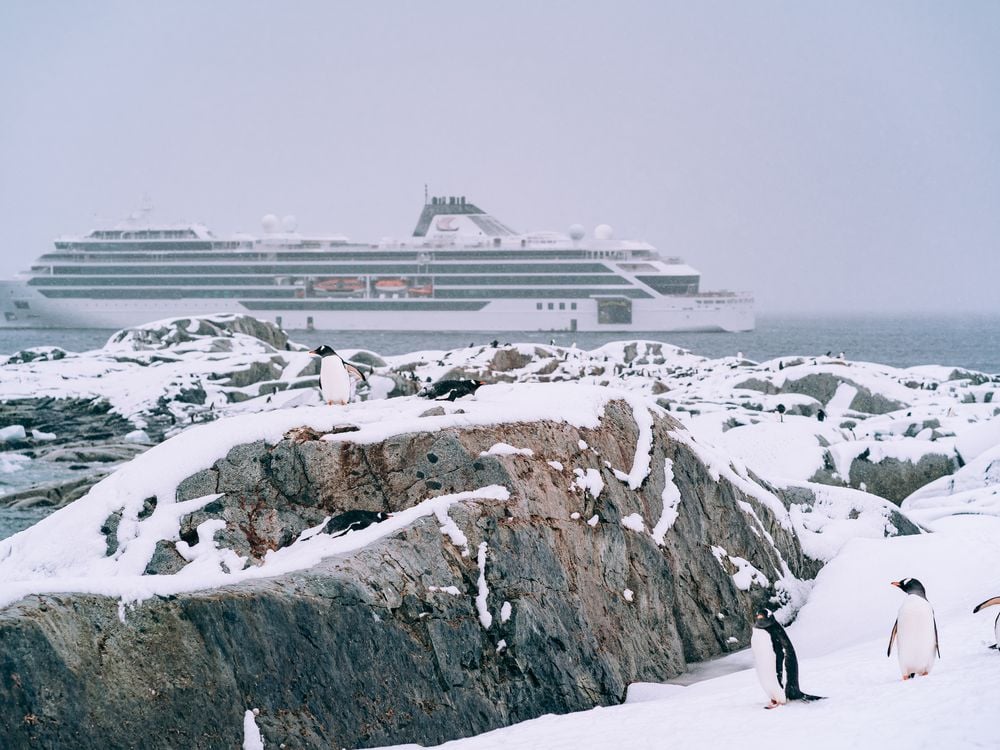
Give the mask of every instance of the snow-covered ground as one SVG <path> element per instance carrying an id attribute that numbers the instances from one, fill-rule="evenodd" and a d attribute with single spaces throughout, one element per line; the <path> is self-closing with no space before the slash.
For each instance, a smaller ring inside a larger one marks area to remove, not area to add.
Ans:
<path id="1" fill-rule="evenodd" d="M 776 512 L 779 521 L 794 529 L 806 554 L 826 563 L 789 631 L 800 658 L 802 688 L 827 700 L 769 711 L 745 651 L 706 665 L 704 680 L 691 685 L 635 686 L 626 705 L 534 721 L 445 745 L 451 748 L 647 748 L 757 744 L 826 747 L 1000 747 L 995 718 L 1000 685 L 1000 654 L 990 649 L 997 607 L 972 615 L 974 605 L 1000 593 L 1000 378 L 939 365 L 901 369 L 828 357 L 785 357 L 760 364 L 732 357 L 711 360 L 656 342 L 616 342 L 591 351 L 533 344 L 422 352 L 388 358 L 374 370 L 368 401 L 334 409 L 320 406 L 312 387 L 266 393 L 261 384 L 305 385 L 311 360 L 305 352 L 280 350 L 238 333 L 226 339 L 196 338 L 153 350 L 138 349 L 126 339 L 97 352 L 0 364 L 0 400 L 38 396 L 99 398 L 139 426 L 163 402 L 177 419 L 176 436 L 133 460 L 70 506 L 0 544 L 0 606 L 32 592 L 85 591 L 117 597 L 125 617 L 127 604 L 149 596 L 191 590 L 308 567 L 324 557 L 354 550 L 423 516 L 436 514 L 444 534 L 461 547 L 447 509 L 459 501 L 504 502 L 503 487 L 468 487 L 468 492 L 431 497 L 378 526 L 334 540 L 317 527 L 255 566 L 213 543 L 213 526 L 199 527 L 199 543 L 182 547 L 189 564 L 175 575 L 142 576 L 159 539 L 176 539 L 180 517 L 212 501 L 212 496 L 174 503 L 176 483 L 225 455 L 233 445 L 257 439 L 275 441 L 291 428 L 308 425 L 320 431 L 349 423 L 360 429 L 331 439 L 373 442 L 407 431 L 550 418 L 594 427 L 611 395 L 627 399 L 641 428 L 632 465 L 613 467 L 616 479 L 637 487 L 649 471 L 650 413 L 668 413 L 688 429 L 676 433 L 712 467 Z M 885 649 L 902 594 L 888 583 L 906 577 L 920 578 L 937 613 L 942 657 L 929 677 L 904 682 Z M 851 478 L 853 465 L 915 465 L 929 456 L 948 472 L 891 504 Z M 432 404 L 417 398 L 383 399 L 401 379 L 415 383 L 465 375 L 490 381 L 469 402 Z M 662 538 L 683 499 L 667 495 L 661 520 L 628 516 L 625 527 Z M 486 453 L 564 466 L 539 452 L 497 442 Z M 598 497 L 605 485 L 597 473 L 566 465 L 578 490 Z M 10 451 L 0 453 L 0 475 L 24 476 L 36 462 Z M 117 554 L 108 558 L 101 525 L 115 511 L 122 511 Z M 932 533 L 888 539 L 897 511 Z M 782 491 L 811 493 L 816 502 L 785 507 L 754 475 Z M 246 386 L 217 375 L 253 371 L 267 375 Z M 760 572 L 745 561 L 738 574 L 753 586 Z M 154 494 L 160 499 L 151 516 L 140 519 L 144 500 Z M 190 428 L 185 426 L 207 411 L 219 421 Z M 442 415 L 419 417 L 430 406 L 442 406 Z M 469 556 L 486 558 L 487 550 L 472 548 Z M 13 429 L 9 439 L 24 439 L 26 431 Z"/>
<path id="2" fill-rule="evenodd" d="M 1000 656 L 991 646 L 997 607 L 972 615 L 974 605 L 1000 593 L 1000 518 L 967 515 L 943 518 L 934 524 L 934 533 L 882 540 L 857 539 L 848 543 L 820 573 L 809 599 L 789 633 L 799 656 L 801 686 L 808 692 L 827 697 L 818 703 L 791 703 L 773 711 L 761 710 L 766 702 L 746 650 L 723 659 L 736 672 L 689 685 L 633 685 L 627 704 L 560 716 L 548 716 L 441 746 L 450 750 L 560 750 L 658 750 L 664 747 L 720 748 L 748 746 L 830 748 L 1000 748 L 996 725 L 1000 677 Z M 929 676 L 902 682 L 895 655 L 886 658 L 886 645 L 903 594 L 889 582 L 912 576 L 923 581 L 937 616 L 942 656 Z"/>

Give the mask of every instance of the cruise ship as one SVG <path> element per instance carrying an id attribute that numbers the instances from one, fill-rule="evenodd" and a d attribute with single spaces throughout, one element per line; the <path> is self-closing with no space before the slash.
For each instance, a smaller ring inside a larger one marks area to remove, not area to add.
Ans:
<path id="1" fill-rule="evenodd" d="M 598 331 L 623 332 L 744 331 L 754 328 L 753 297 L 748 292 L 701 292 L 699 272 L 677 257 L 663 257 L 648 243 L 616 239 L 610 226 L 600 224 L 590 235 L 578 224 L 565 232 L 518 233 L 461 196 L 427 198 L 411 238 L 360 244 L 338 235 L 299 234 L 293 217 L 264 216 L 262 233 L 218 237 L 202 225 L 156 225 L 141 212 L 118 226 L 60 239 L 19 278 L 0 282 L 0 327 L 122 328 L 161 318 L 231 312 L 272 320 L 287 329 L 437 331 Z"/>

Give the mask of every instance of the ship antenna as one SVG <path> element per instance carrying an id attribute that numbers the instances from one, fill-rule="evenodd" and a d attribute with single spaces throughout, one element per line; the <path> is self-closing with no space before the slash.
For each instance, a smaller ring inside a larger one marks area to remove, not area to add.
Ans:
<path id="1" fill-rule="evenodd" d="M 429 204 L 428 203 L 428 186 L 425 182 L 424 188 L 425 200 L 425 205 Z"/>
<path id="2" fill-rule="evenodd" d="M 143 221 L 147 221 L 149 216 L 153 211 L 154 207 L 152 199 L 148 192 L 144 192 L 142 198 L 142 202 L 139 213 Z"/>

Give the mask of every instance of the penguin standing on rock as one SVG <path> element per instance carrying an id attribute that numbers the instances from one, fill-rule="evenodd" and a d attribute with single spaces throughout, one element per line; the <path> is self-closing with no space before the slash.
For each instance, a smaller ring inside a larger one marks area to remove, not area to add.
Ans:
<path id="1" fill-rule="evenodd" d="M 893 642 L 897 640 L 897 654 L 903 680 L 907 680 L 918 675 L 927 676 L 940 654 L 938 640 L 938 634 L 933 609 L 926 597 L 925 589 L 919 580 L 912 578 L 907 578 L 891 583 L 907 595 L 899 609 L 891 634 L 886 656 L 891 655 Z"/>
<path id="2" fill-rule="evenodd" d="M 784 628 L 779 624 L 770 610 L 761 608 L 755 614 L 751 639 L 751 649 L 759 681 L 771 703 L 764 708 L 773 709 L 791 700 L 811 701 L 822 700 L 822 697 L 803 693 L 799 686 L 797 657 L 793 646 Z"/>
<path id="3" fill-rule="evenodd" d="M 350 399 L 351 393 L 351 377 L 343 360 L 329 345 L 321 345 L 308 353 L 321 357 L 320 376 L 320 384 L 323 400 L 329 405 L 335 404 L 346 405 Z"/>
<path id="4" fill-rule="evenodd" d="M 1000 595 L 987 600 L 976 606 L 973 612 L 974 614 L 987 607 L 995 605 L 1000 605 Z M 994 624 L 994 630 L 996 641 L 994 645 L 989 648 L 996 649 L 1000 652 L 1000 612 L 998 614 Z"/>

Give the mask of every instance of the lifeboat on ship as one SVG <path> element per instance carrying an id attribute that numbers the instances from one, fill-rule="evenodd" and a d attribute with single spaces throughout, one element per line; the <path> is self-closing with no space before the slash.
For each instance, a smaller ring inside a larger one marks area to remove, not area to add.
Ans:
<path id="1" fill-rule="evenodd" d="M 325 292 L 355 292 L 363 290 L 365 285 L 362 279 L 355 277 L 338 277 L 323 279 L 316 281 L 313 286 L 314 290 Z"/>
<path id="2" fill-rule="evenodd" d="M 413 297 L 429 298 L 433 296 L 433 286 L 430 284 L 425 284 L 423 285 L 413 286 L 408 289 L 408 296 Z"/>
<path id="3" fill-rule="evenodd" d="M 402 278 L 382 278 L 374 282 L 374 287 L 377 293 L 401 293 L 407 290 L 408 284 L 406 280 Z"/>

